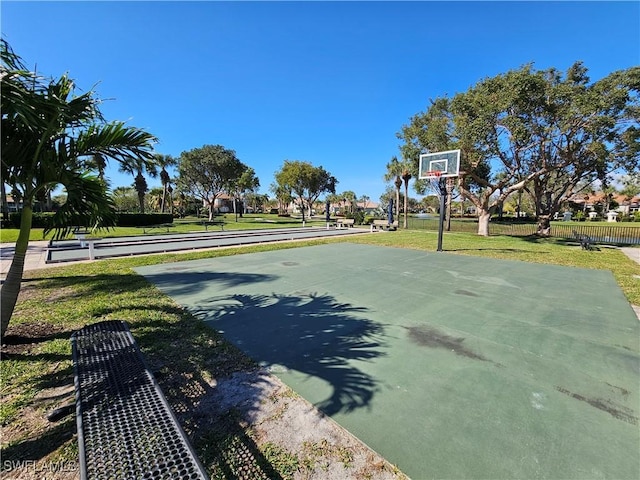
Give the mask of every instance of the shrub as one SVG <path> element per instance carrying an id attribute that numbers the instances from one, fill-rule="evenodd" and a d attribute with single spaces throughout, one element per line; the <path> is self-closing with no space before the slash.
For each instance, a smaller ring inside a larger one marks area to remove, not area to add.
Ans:
<path id="1" fill-rule="evenodd" d="M 119 213 L 117 221 L 117 226 L 122 227 L 133 227 L 155 225 L 169 223 L 173 223 L 173 216 L 169 213 L 148 213 L 144 214 L 136 213 Z"/>
<path id="2" fill-rule="evenodd" d="M 363 224 L 365 215 L 363 211 L 357 211 L 353 213 L 346 213 L 345 218 L 351 218 L 355 220 L 355 224 L 359 225 Z"/>
<path id="3" fill-rule="evenodd" d="M 53 212 L 34 212 L 32 216 L 32 228 L 45 228 L 50 225 L 50 220 L 54 214 Z M 21 220 L 22 212 L 14 212 L 9 214 L 9 224 L 11 227 L 19 229 Z"/>

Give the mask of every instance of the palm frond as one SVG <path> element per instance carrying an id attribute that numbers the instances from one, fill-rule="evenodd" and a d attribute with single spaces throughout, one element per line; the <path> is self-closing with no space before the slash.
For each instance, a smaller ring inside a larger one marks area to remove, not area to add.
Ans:
<path id="1" fill-rule="evenodd" d="M 108 228 L 116 225 L 117 215 L 113 201 L 106 191 L 106 183 L 102 181 L 96 176 L 81 172 L 67 171 L 61 177 L 60 182 L 65 186 L 67 193 L 67 200 L 53 216 L 50 224 L 44 231 L 44 236 L 54 230 L 54 239 L 61 239 L 73 231 L 74 227 L 79 226 L 90 228 Z"/>

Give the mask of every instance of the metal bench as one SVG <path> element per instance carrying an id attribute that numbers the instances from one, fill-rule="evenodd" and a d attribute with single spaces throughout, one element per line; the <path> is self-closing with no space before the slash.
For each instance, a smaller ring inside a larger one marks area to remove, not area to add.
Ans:
<path id="1" fill-rule="evenodd" d="M 175 226 L 171 223 L 164 223 L 166 224 L 162 224 L 143 226 L 139 228 L 143 228 L 143 233 L 145 234 L 149 231 L 155 230 L 158 229 L 165 229 L 167 233 L 171 230 L 169 229 Z"/>
<path id="2" fill-rule="evenodd" d="M 208 231 L 208 227 L 211 226 L 220 226 L 222 231 L 224 231 L 224 221 L 219 221 L 213 220 L 215 221 L 205 221 L 201 222 L 204 227 L 205 227 L 205 231 Z"/>
<path id="3" fill-rule="evenodd" d="M 572 232 L 575 239 L 579 241 L 582 249 L 585 250 L 591 250 L 595 247 L 593 247 L 593 242 L 590 236 L 589 236 L 585 234 L 580 234 L 575 230 L 572 231 Z"/>
<path id="4" fill-rule="evenodd" d="M 71 338 L 75 378 L 76 411 L 81 479 L 209 479 L 146 363 L 126 323 L 119 321 L 106 321 L 89 325 L 74 333 Z"/>

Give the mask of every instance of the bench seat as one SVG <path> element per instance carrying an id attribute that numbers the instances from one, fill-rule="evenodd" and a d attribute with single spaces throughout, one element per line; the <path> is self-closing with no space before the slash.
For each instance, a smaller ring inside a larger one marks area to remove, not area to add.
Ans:
<path id="1" fill-rule="evenodd" d="M 151 478 L 174 478 L 207 479 L 208 477 L 147 365 L 126 323 L 119 321 L 105 321 L 86 326 L 73 334 L 71 339 L 75 377 L 76 413 L 81 479 L 108 478 L 136 479 Z"/>
<path id="2" fill-rule="evenodd" d="M 398 222 L 396 221 L 389 223 L 388 220 L 383 220 L 377 219 L 379 220 L 373 220 L 373 221 L 370 228 L 372 233 L 375 230 L 382 229 L 393 230 L 397 230 L 398 226 Z"/>
<path id="3" fill-rule="evenodd" d="M 355 224 L 355 219 L 337 219 L 336 222 L 336 228 L 340 229 L 343 227 L 349 228 L 354 226 Z"/>

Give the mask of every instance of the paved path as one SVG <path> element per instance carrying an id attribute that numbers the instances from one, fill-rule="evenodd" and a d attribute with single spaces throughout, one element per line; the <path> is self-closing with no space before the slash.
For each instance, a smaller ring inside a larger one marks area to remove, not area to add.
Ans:
<path id="1" fill-rule="evenodd" d="M 623 247 L 621 250 L 625 255 L 636 262 L 640 264 L 640 248 Z"/>
<path id="2" fill-rule="evenodd" d="M 32 270 L 42 268 L 46 268 L 50 266 L 46 264 L 47 252 L 49 241 L 30 241 L 25 261 L 25 270 Z M 0 279 L 5 279 L 12 261 L 15 248 L 13 243 L 0 243 Z"/>

